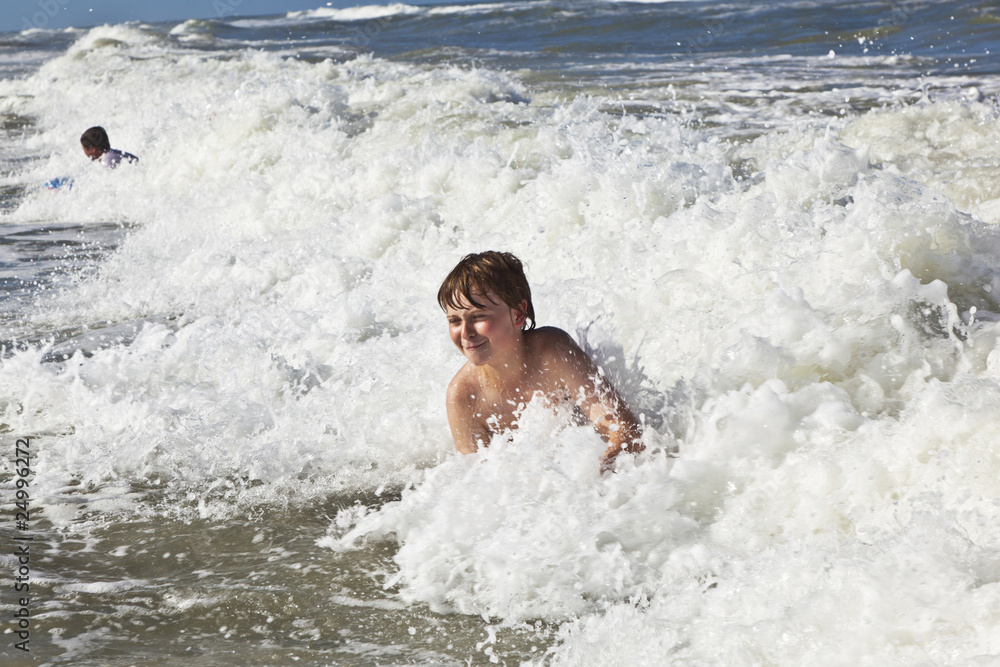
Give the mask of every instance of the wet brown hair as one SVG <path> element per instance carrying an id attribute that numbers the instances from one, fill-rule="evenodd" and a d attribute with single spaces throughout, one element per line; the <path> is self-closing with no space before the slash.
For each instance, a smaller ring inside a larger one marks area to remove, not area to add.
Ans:
<path id="1" fill-rule="evenodd" d="M 437 296 L 438 305 L 444 310 L 449 307 L 459 309 L 463 307 L 459 302 L 460 296 L 476 307 L 484 307 L 473 298 L 474 292 L 483 295 L 492 292 L 510 308 L 520 310 L 522 300 L 527 304 L 524 310 L 527 325 L 522 328 L 529 331 L 535 327 L 535 318 L 529 285 L 525 275 L 522 262 L 510 252 L 486 251 L 481 253 L 467 255 L 455 266 L 442 283 Z"/>
<path id="2" fill-rule="evenodd" d="M 98 148 L 106 152 L 111 150 L 109 139 L 107 134 L 103 127 L 95 126 L 86 130 L 81 136 L 80 141 L 84 148 Z"/>

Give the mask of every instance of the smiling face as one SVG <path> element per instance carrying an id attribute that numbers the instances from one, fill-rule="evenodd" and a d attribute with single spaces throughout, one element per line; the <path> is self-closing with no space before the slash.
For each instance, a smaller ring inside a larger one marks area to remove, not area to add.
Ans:
<path id="1" fill-rule="evenodd" d="M 524 311 L 508 306 L 492 292 L 484 294 L 474 293 L 473 298 L 479 305 L 471 302 L 462 295 L 456 295 L 456 306 L 447 306 L 445 310 L 451 339 L 469 361 L 477 366 L 500 363 L 518 353 L 522 338 L 522 328 L 525 322 Z"/>

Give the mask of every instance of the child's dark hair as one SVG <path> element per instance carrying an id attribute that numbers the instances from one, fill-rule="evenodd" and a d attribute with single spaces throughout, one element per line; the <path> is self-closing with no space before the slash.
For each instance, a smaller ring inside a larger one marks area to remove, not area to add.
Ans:
<path id="1" fill-rule="evenodd" d="M 481 253 L 467 255 L 455 266 L 442 283 L 437 296 L 438 303 L 442 309 L 450 308 L 462 308 L 458 301 L 461 296 L 469 303 L 477 307 L 484 307 L 474 299 L 473 294 L 485 295 L 492 292 L 509 307 L 520 310 L 522 301 L 526 303 L 524 310 L 526 317 L 526 331 L 535 328 L 535 318 L 529 285 L 524 273 L 522 261 L 509 252 L 486 251 Z"/>
<path id="2" fill-rule="evenodd" d="M 95 126 L 86 130 L 80 138 L 81 145 L 85 148 L 98 148 L 106 152 L 111 150 L 109 139 L 107 134 L 103 127 Z"/>

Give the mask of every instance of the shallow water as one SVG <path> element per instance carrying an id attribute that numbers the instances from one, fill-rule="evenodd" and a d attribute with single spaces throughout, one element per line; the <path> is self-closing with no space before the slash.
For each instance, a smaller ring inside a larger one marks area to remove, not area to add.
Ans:
<path id="1" fill-rule="evenodd" d="M 483 619 L 430 614 L 419 606 L 401 604 L 391 590 L 372 585 L 384 580 L 392 568 L 392 547 L 388 543 L 335 556 L 316 549 L 315 540 L 323 534 L 338 505 L 335 500 L 322 506 L 288 510 L 262 509 L 249 516 L 218 522 L 197 519 L 164 521 L 154 517 L 88 524 L 85 536 L 62 531 L 40 536 L 40 568 L 52 573 L 32 588 L 36 599 L 44 600 L 37 612 L 37 624 L 46 627 L 45 653 L 61 654 L 58 664 L 125 665 L 182 658 L 193 664 L 461 664 L 454 656 L 479 652 L 472 639 L 483 632 Z M 497 628 L 491 646 L 526 659 L 552 641 L 552 631 L 539 627 Z M 82 514 L 104 518 L 103 511 L 83 509 Z M 63 502 L 81 502 L 68 493 Z M 99 500 L 87 499 L 87 505 L 101 505 Z"/>

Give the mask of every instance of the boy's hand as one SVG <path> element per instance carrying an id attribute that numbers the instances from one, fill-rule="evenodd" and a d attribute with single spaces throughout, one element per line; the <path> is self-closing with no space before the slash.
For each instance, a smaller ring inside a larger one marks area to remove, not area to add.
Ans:
<path id="1" fill-rule="evenodd" d="M 602 457 L 600 471 L 601 475 L 609 471 L 615 473 L 614 467 L 617 456 L 622 452 L 623 448 L 622 444 L 612 444 L 605 452 Z M 630 453 L 637 454 L 645 449 L 644 445 L 636 439 L 624 446 L 624 449 Z"/>
<path id="2" fill-rule="evenodd" d="M 614 472 L 614 467 L 615 461 L 621 450 L 621 445 L 613 445 L 607 449 L 601 459 L 600 472 L 602 476 L 607 472 Z"/>

